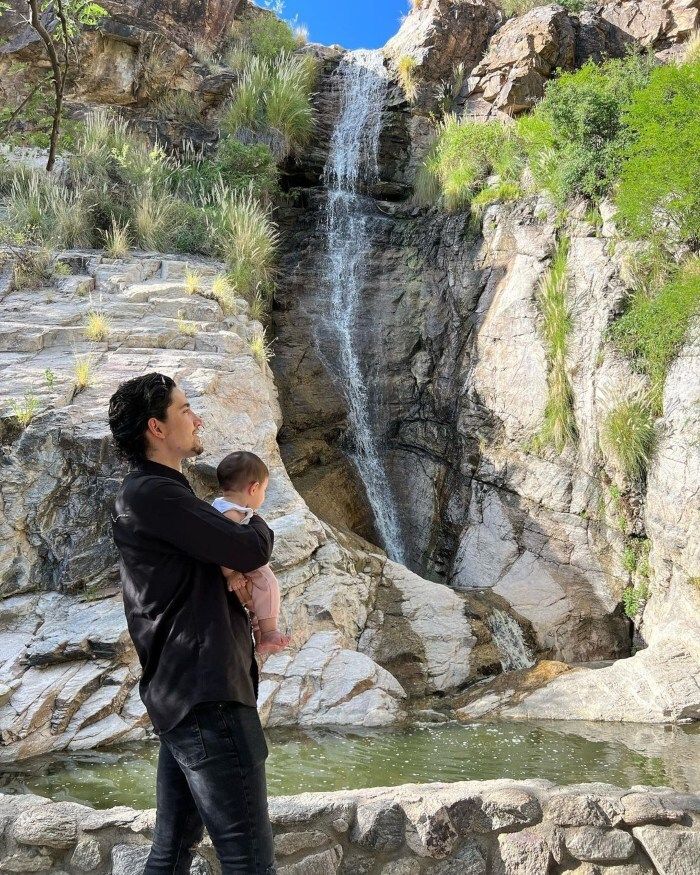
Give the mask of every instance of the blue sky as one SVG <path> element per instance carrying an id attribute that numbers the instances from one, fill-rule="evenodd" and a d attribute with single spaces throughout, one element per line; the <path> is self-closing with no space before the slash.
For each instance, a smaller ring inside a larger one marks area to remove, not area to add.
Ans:
<path id="1" fill-rule="evenodd" d="M 399 18 L 408 11 L 409 5 L 407 0 L 286 0 L 282 14 L 285 19 L 292 19 L 297 15 L 299 21 L 308 27 L 310 40 L 326 44 L 338 43 L 347 48 L 378 48 L 399 29 Z"/>

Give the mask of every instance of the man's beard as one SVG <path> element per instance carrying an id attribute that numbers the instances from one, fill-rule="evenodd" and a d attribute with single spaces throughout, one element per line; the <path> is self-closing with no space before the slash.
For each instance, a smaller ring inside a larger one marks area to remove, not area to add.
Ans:
<path id="1" fill-rule="evenodd" d="M 200 456 L 204 451 L 204 447 L 202 442 L 200 438 L 196 438 L 197 442 L 193 446 L 191 450 L 191 456 Z"/>

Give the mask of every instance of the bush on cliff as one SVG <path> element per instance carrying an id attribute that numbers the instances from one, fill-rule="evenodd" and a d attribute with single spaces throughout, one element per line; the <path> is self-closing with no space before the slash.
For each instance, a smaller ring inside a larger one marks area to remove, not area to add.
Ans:
<path id="1" fill-rule="evenodd" d="M 700 61 L 678 65 L 661 66 L 651 72 L 648 85 L 635 93 L 625 110 L 623 118 L 627 142 L 616 200 L 619 217 L 630 232 L 641 237 L 660 230 L 671 243 L 700 244 Z"/>
<path id="2" fill-rule="evenodd" d="M 696 255 L 687 260 L 658 291 L 650 293 L 643 288 L 635 293 L 625 314 L 612 325 L 611 335 L 618 348 L 632 359 L 633 364 L 650 379 L 652 390 L 652 403 L 655 414 L 661 413 L 663 387 L 669 366 L 680 350 L 685 339 L 690 321 L 700 310 L 700 256 Z"/>
<path id="3" fill-rule="evenodd" d="M 312 135 L 314 123 L 310 98 L 315 80 L 316 69 L 313 57 L 284 54 L 273 60 L 269 60 L 256 56 L 250 57 L 243 68 L 238 87 L 221 120 L 221 128 L 225 135 L 233 137 L 251 136 L 269 144 L 278 158 L 305 145 Z"/>
<path id="4" fill-rule="evenodd" d="M 283 54 L 293 52 L 298 46 L 300 39 L 286 22 L 271 14 L 258 14 L 253 17 L 236 20 L 232 26 L 224 53 L 228 65 L 234 69 L 240 69 L 252 54 L 266 60 L 273 60 Z"/>
<path id="5" fill-rule="evenodd" d="M 599 65 L 590 60 L 577 71 L 563 74 L 547 85 L 545 96 L 532 113 L 519 119 L 517 126 L 535 180 L 561 204 L 571 197 L 582 194 L 596 200 L 605 194 L 619 175 L 633 132 L 624 124 L 623 117 L 634 93 L 645 85 L 649 77 L 651 62 L 648 58 L 632 55 L 624 59 L 614 59 Z"/>
<path id="6" fill-rule="evenodd" d="M 480 123 L 467 120 L 461 121 L 451 114 L 443 119 L 438 126 L 435 140 L 418 174 L 415 194 L 418 202 L 427 205 L 437 201 L 449 211 L 456 211 L 466 208 L 481 189 L 490 173 L 498 173 L 501 182 L 516 182 L 520 171 L 518 152 L 511 130 L 499 122 Z"/>

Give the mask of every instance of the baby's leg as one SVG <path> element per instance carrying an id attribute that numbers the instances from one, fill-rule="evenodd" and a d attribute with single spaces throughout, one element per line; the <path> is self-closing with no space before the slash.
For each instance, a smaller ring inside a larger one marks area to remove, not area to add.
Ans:
<path id="1" fill-rule="evenodd" d="M 268 564 L 267 565 L 246 574 L 246 578 L 252 583 L 252 594 L 253 608 L 259 623 L 261 634 L 260 652 L 275 652 L 289 644 L 289 637 L 281 634 L 277 628 L 279 616 L 280 600 L 279 585 L 275 576 Z"/>

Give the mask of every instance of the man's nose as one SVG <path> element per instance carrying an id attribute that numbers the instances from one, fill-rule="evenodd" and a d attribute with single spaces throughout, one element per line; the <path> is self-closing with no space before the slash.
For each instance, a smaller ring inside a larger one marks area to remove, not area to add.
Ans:
<path id="1" fill-rule="evenodd" d="M 193 415 L 195 426 L 196 428 L 200 428 L 203 424 L 203 421 L 201 417 L 199 417 L 196 413 Z"/>

